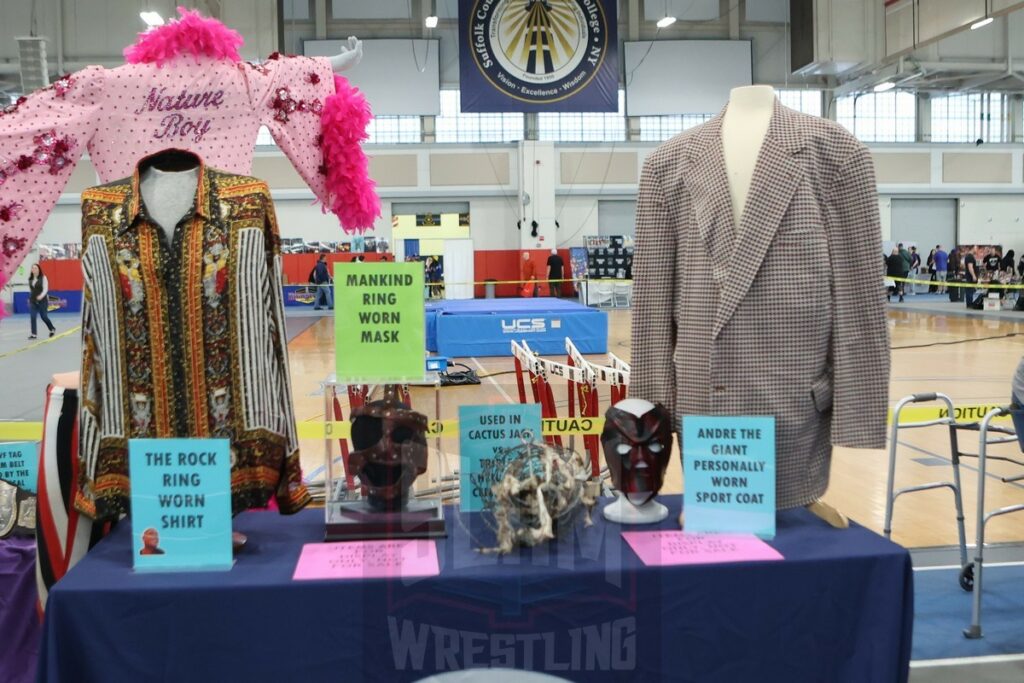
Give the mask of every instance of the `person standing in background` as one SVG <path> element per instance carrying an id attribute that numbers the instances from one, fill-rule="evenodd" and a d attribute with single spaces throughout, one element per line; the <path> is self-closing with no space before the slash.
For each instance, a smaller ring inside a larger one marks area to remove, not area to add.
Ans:
<path id="1" fill-rule="evenodd" d="M 886 260 L 886 273 L 888 278 L 898 278 L 905 277 L 904 269 L 904 262 L 899 252 L 899 248 L 894 248 L 891 254 Z M 904 302 L 904 289 L 905 283 L 900 280 L 894 280 L 894 283 L 887 293 L 887 301 L 891 301 L 891 296 L 894 292 L 899 294 L 899 302 Z"/>
<path id="2" fill-rule="evenodd" d="M 523 260 L 521 268 L 522 292 L 522 297 L 538 297 L 535 265 L 531 259 L 529 252 L 523 252 Z"/>
<path id="3" fill-rule="evenodd" d="M 916 281 L 918 274 L 920 273 L 921 261 L 920 257 L 915 246 L 910 246 L 910 255 L 911 259 L 909 272 L 912 279 Z M 908 293 L 912 295 L 916 294 L 916 282 L 911 284 Z"/>
<path id="4" fill-rule="evenodd" d="M 972 250 L 967 250 L 963 259 L 963 275 L 966 283 L 974 284 L 978 282 L 977 262 Z M 964 290 L 966 305 L 969 309 L 973 301 L 975 288 L 971 287 L 965 287 Z"/>
<path id="5" fill-rule="evenodd" d="M 1000 269 L 1001 261 L 1002 260 L 998 252 L 993 248 L 985 257 L 983 261 L 985 269 L 989 277 L 994 277 Z"/>
<path id="6" fill-rule="evenodd" d="M 1015 269 L 1015 253 L 1013 249 L 1009 249 L 1003 257 L 1000 265 L 1000 269 L 1007 272 L 1011 276 L 1013 276 Z"/>
<path id="7" fill-rule="evenodd" d="M 928 291 L 930 293 L 937 293 L 938 289 L 936 274 L 934 263 L 934 256 L 937 248 L 932 248 L 927 258 L 926 265 L 929 275 L 929 281 L 930 283 Z"/>
<path id="8" fill-rule="evenodd" d="M 949 261 L 949 254 L 943 250 L 941 245 L 936 245 L 934 256 L 934 265 L 935 279 L 939 284 L 938 293 L 945 293 L 947 289 L 945 284 L 947 277 Z"/>
<path id="9" fill-rule="evenodd" d="M 30 334 L 29 339 L 37 339 L 37 316 L 41 318 L 49 330 L 49 337 L 55 336 L 55 328 L 48 316 L 48 281 L 40 266 L 37 262 L 31 266 L 29 281 L 30 293 L 29 297 L 30 319 Z"/>
<path id="10" fill-rule="evenodd" d="M 563 279 L 564 265 L 564 261 L 555 248 L 551 248 L 551 253 L 547 261 L 547 278 L 549 281 L 549 285 L 552 297 L 561 297 L 562 282 L 552 282 Z"/>
<path id="11" fill-rule="evenodd" d="M 904 280 L 908 279 L 912 260 L 909 252 L 905 247 L 903 243 L 899 243 L 897 249 L 897 253 L 902 262 L 901 267 L 901 273 L 898 277 Z M 906 290 L 906 282 L 900 282 L 900 301 L 903 301 L 903 295 Z"/>
<path id="12" fill-rule="evenodd" d="M 326 259 L 326 253 L 322 252 L 314 268 L 313 279 L 317 289 L 316 295 L 314 301 L 314 310 L 321 310 L 321 298 L 325 299 L 329 311 L 334 309 L 333 294 L 331 287 L 332 279 L 328 267 Z"/>

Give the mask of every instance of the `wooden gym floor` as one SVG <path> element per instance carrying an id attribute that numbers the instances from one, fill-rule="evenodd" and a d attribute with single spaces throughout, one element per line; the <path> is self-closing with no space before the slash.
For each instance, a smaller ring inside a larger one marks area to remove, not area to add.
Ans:
<path id="1" fill-rule="evenodd" d="M 958 404 L 1009 403 L 1011 377 L 1024 352 L 1024 323 L 1006 319 L 915 311 L 913 306 L 892 306 L 889 311 L 892 351 L 890 406 L 909 393 L 939 391 L 947 394 Z M 824 499 L 856 521 L 881 533 L 883 526 L 888 455 L 886 450 L 835 449 L 831 485 Z M 290 342 L 290 358 L 298 422 L 323 419 L 323 400 L 318 383 L 333 371 L 333 326 L 325 316 Z M 949 546 L 957 542 L 953 497 L 948 489 L 904 495 L 896 504 L 892 539 L 908 547 Z M 949 435 L 945 426 L 902 431 L 895 486 L 900 487 L 951 478 Z M 455 419 L 459 405 L 515 402 L 516 384 L 511 358 L 458 359 L 485 376 L 480 386 L 442 387 L 442 419 Z M 1024 466 L 992 461 L 987 486 L 986 509 L 1024 503 L 1024 482 L 1002 483 L 997 477 L 1024 474 Z M 977 484 L 976 459 L 966 459 L 961 466 L 968 542 L 973 544 Z M 625 360 L 630 360 L 630 311 L 610 310 L 610 350 Z M 987 539 L 994 543 L 1024 540 L 1024 513 L 994 519 L 988 526 Z M 323 465 L 324 444 L 317 441 L 302 441 L 304 471 L 310 472 Z M 413 395 L 414 407 L 433 418 L 433 390 L 416 389 Z M 667 494 L 682 491 L 682 475 L 677 454 L 669 467 Z M 1024 460 L 1019 448 L 1012 444 L 990 447 L 988 455 L 1004 455 Z M 458 439 L 446 439 L 441 443 L 451 467 L 457 464 Z M 977 433 L 963 432 L 960 449 L 977 453 Z M 566 407 L 564 385 L 554 387 L 561 415 Z M 602 411 L 608 401 L 606 390 L 602 394 Z"/>

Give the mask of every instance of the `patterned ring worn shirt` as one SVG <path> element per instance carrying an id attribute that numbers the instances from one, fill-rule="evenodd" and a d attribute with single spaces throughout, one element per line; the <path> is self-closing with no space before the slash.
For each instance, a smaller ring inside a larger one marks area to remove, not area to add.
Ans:
<path id="1" fill-rule="evenodd" d="M 80 489 L 76 505 L 82 512 L 98 519 L 111 519 L 129 511 L 128 439 L 174 437 L 228 438 L 231 442 L 233 511 L 265 505 L 274 492 L 283 513 L 295 512 L 310 501 L 301 477 L 285 336 L 278 227 L 268 188 L 264 181 L 201 167 L 194 206 L 176 225 L 172 243 L 167 245 L 164 231 L 148 217 L 138 189 L 141 161 L 133 176 L 82 193 L 84 285 Z"/>

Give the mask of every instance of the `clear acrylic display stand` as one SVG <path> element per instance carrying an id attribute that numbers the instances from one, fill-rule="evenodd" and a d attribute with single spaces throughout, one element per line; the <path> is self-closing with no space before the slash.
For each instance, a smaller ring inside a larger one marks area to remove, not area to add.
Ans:
<path id="1" fill-rule="evenodd" d="M 439 432 L 433 439 L 433 449 L 429 448 L 431 439 L 428 432 L 428 454 L 427 471 L 419 476 L 410 489 L 407 501 L 399 511 L 381 511 L 370 506 L 364 495 L 357 475 L 347 469 L 347 450 L 341 446 L 341 439 L 332 433 L 331 423 L 335 421 L 335 404 L 340 388 L 344 395 L 350 386 L 369 386 L 368 394 L 372 394 L 375 385 L 384 384 L 376 380 L 359 381 L 354 379 L 339 383 L 332 374 L 323 382 L 325 429 L 325 455 L 326 489 L 325 506 L 326 524 L 325 541 L 405 538 L 430 538 L 446 536 L 441 483 L 448 480 L 446 460 L 440 446 L 441 438 Z M 422 380 L 399 383 L 400 387 L 433 387 L 434 404 L 432 420 L 441 421 L 440 378 L 437 373 L 428 373 Z M 413 410 L 430 415 L 422 406 L 412 405 Z M 345 421 L 350 421 L 351 411 L 345 417 Z"/>

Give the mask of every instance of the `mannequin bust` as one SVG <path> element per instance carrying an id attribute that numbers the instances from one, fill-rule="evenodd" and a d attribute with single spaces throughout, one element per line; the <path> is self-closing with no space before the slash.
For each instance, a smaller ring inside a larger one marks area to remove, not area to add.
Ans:
<path id="1" fill-rule="evenodd" d="M 740 225 L 760 150 L 768 130 L 775 103 L 776 93 L 770 85 L 754 85 L 731 89 L 729 103 L 722 121 L 721 132 L 723 153 L 736 226 Z M 832 526 L 838 528 L 848 528 L 848 520 L 842 513 L 819 500 L 808 505 L 807 509 Z M 680 523 L 684 520 L 681 514 Z"/>
<path id="2" fill-rule="evenodd" d="M 172 242 L 175 229 L 179 221 L 190 210 L 194 203 L 199 180 L 199 159 L 193 154 L 170 151 L 153 156 L 140 174 L 140 193 L 148 215 L 164 232 L 169 246 Z"/>
<path id="3" fill-rule="evenodd" d="M 749 192 L 758 155 L 768 130 L 776 96 L 774 88 L 764 85 L 756 85 L 731 89 L 729 102 L 721 126 L 723 153 L 733 207 L 735 225 L 739 226 Z"/>
<path id="4" fill-rule="evenodd" d="M 193 205 L 199 178 L 199 167 L 177 171 L 165 171 L 153 166 L 143 171 L 140 178 L 140 193 L 148 214 L 162 229 L 167 239 L 167 244 L 172 244 L 174 231 L 177 224 Z"/>

